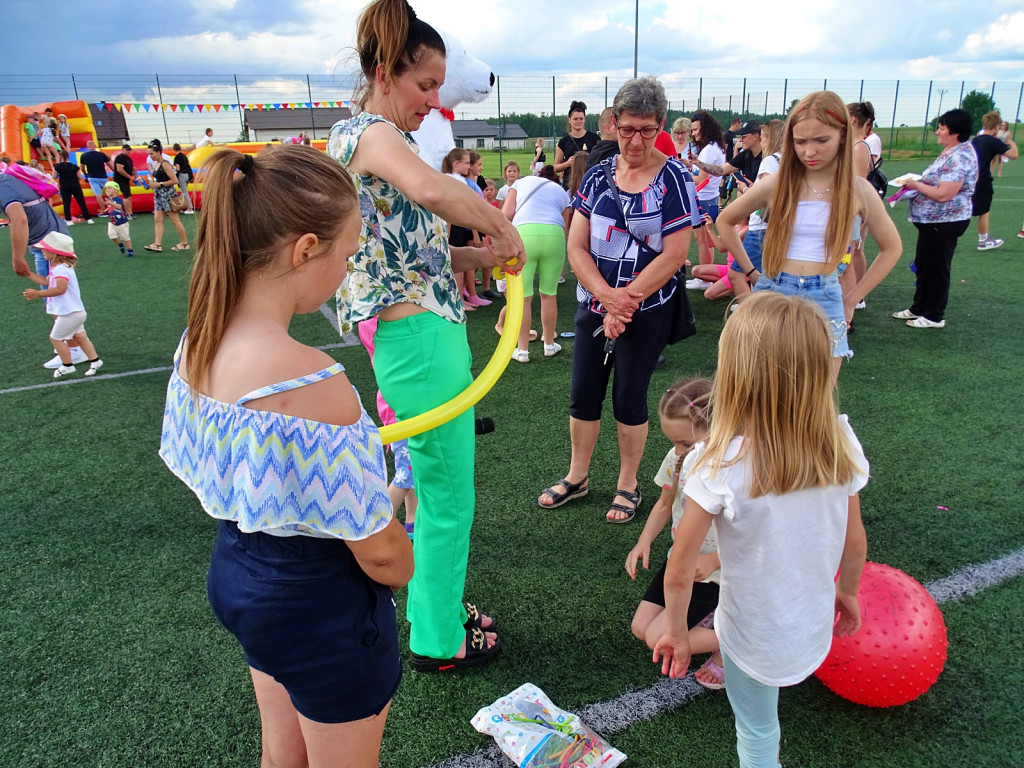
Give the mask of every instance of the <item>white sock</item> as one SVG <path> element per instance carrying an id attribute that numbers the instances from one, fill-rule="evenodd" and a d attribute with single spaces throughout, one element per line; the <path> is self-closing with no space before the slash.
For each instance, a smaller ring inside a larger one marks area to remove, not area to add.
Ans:
<path id="1" fill-rule="evenodd" d="M 984 233 L 986 234 L 979 234 L 979 242 L 985 242 L 988 238 L 988 233 Z"/>

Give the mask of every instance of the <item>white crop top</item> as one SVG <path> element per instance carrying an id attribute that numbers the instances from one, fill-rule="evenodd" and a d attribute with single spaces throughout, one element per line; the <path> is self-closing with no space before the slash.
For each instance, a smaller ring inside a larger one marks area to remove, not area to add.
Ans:
<path id="1" fill-rule="evenodd" d="M 787 256 L 790 260 L 807 262 L 826 263 L 825 247 L 825 237 L 831 205 L 825 201 L 799 201 Z"/>

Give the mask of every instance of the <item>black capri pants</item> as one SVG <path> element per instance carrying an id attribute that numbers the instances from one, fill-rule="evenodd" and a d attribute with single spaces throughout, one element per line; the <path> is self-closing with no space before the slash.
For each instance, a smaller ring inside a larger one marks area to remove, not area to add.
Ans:
<path id="1" fill-rule="evenodd" d="M 672 308 L 670 302 L 634 314 L 624 333 L 617 338 L 613 353 L 606 366 L 604 347 L 606 339 L 601 329 L 603 325 L 603 315 L 592 312 L 587 304 L 580 304 L 575 317 L 576 333 L 574 343 L 572 378 L 570 390 L 570 416 L 583 421 L 598 421 L 601 417 L 602 408 L 613 369 L 612 396 L 613 415 L 616 421 L 627 426 L 638 426 L 648 422 L 649 415 L 647 399 L 650 380 L 660 355 L 667 343 L 672 317 Z"/>
<path id="2" fill-rule="evenodd" d="M 77 202 L 82 218 L 89 219 L 91 217 L 87 209 L 83 192 L 81 186 L 77 184 L 69 187 L 60 186 L 60 194 L 62 201 L 65 221 L 72 221 L 72 213 L 70 205 L 72 198 Z"/>

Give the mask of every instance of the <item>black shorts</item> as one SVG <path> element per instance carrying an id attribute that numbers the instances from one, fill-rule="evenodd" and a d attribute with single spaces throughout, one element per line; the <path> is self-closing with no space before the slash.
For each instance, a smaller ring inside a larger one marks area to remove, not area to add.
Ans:
<path id="1" fill-rule="evenodd" d="M 379 714 L 392 698 L 402 675 L 392 589 L 374 582 L 364 574 L 344 541 L 306 536 L 278 537 L 263 533 L 241 533 L 234 522 L 220 521 L 208 577 L 208 596 L 215 616 L 239 641 L 250 666 L 273 677 L 286 689 L 297 712 L 312 720 L 325 723 L 349 722 Z"/>
<path id="2" fill-rule="evenodd" d="M 33 138 L 29 142 L 29 146 L 37 150 L 41 149 L 41 141 L 38 136 Z"/>
<path id="3" fill-rule="evenodd" d="M 979 178 L 972 199 L 972 217 L 980 216 L 990 212 L 994 192 L 992 178 L 984 179 Z"/>
<path id="4" fill-rule="evenodd" d="M 132 196 L 131 191 L 131 181 L 125 180 L 119 178 L 115 180 L 120 190 L 122 197 L 126 198 L 130 198 Z"/>
<path id="5" fill-rule="evenodd" d="M 712 582 L 694 582 L 687 617 L 687 628 L 693 628 L 717 607 L 719 598 L 719 585 Z M 663 607 L 665 606 L 664 583 L 666 564 L 663 564 L 654 576 L 651 583 L 643 596 L 641 600 Z"/>

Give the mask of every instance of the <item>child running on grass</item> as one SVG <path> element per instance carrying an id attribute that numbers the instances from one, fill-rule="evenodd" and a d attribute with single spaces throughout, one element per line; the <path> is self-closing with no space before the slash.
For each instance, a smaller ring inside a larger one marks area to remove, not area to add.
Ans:
<path id="1" fill-rule="evenodd" d="M 673 443 L 656 475 L 655 481 L 662 489 L 661 496 L 652 509 L 637 543 L 626 557 L 625 570 L 635 581 L 638 561 L 648 570 L 651 545 L 670 521 L 673 539 L 683 514 L 685 498 L 680 488 L 682 463 L 695 444 L 706 440 L 709 428 L 711 380 L 695 378 L 675 382 L 663 396 L 659 406 L 659 417 L 663 433 Z M 722 670 L 717 638 L 711 625 L 719 594 L 720 568 L 714 531 L 710 530 L 701 547 L 687 619 L 691 653 L 713 653 L 694 676 L 705 687 L 716 689 L 724 687 Z M 633 634 L 653 649 L 666 627 L 664 580 L 666 567 L 664 563 L 654 576 L 635 613 L 631 627 Z"/>
<path id="2" fill-rule="evenodd" d="M 94 376 L 103 364 L 86 333 L 84 325 L 87 315 L 81 297 L 80 289 L 74 268 L 77 262 L 73 238 L 60 232 L 50 232 L 35 246 L 41 250 L 50 266 L 47 278 L 33 273 L 28 276 L 34 283 L 48 287 L 43 290 L 29 288 L 22 292 L 27 301 L 42 297 L 46 299 L 46 313 L 56 316 L 50 335 L 50 340 L 61 361 L 61 365 L 54 371 L 53 378 L 58 379 L 76 371 L 68 341 L 73 340 L 85 354 L 90 365 L 84 376 Z"/>
<path id="3" fill-rule="evenodd" d="M 119 185 L 115 182 L 107 182 L 104 187 L 104 194 L 107 212 L 109 216 L 107 232 L 108 236 L 119 248 L 121 253 L 129 257 L 134 256 L 129 230 L 129 222 L 125 209 L 125 203 Z"/>
<path id="4" fill-rule="evenodd" d="M 805 299 L 761 291 L 742 303 L 726 323 L 719 344 L 718 368 L 712 393 L 712 414 L 709 440 L 696 446 L 684 462 L 686 504 L 665 574 L 667 628 L 654 647 L 653 659 L 671 678 L 685 675 L 692 652 L 686 619 L 700 548 L 714 520 L 723 582 L 714 621 L 724 662 L 726 688 L 735 719 L 741 768 L 779 766 L 778 690 L 807 678 L 827 657 L 832 637 L 853 634 L 861 624 L 856 592 L 868 548 L 857 494 L 868 480 L 868 463 L 846 417 L 837 413 L 831 378 L 832 334 L 816 305 Z"/>

